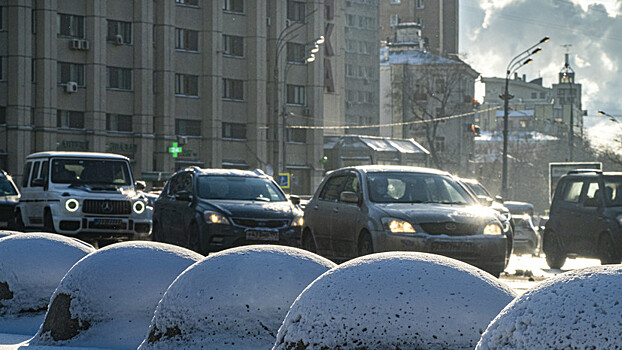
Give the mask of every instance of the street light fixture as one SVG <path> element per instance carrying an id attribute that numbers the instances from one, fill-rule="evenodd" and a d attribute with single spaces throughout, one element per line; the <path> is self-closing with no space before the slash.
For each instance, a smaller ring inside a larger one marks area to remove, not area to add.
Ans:
<path id="1" fill-rule="evenodd" d="M 615 117 L 601 110 L 599 110 L 598 113 L 605 116 L 609 117 L 609 121 L 617 123 L 620 123 Z"/>
<path id="2" fill-rule="evenodd" d="M 505 92 L 500 96 L 504 101 L 504 110 L 503 145 L 502 184 L 502 196 L 507 198 L 508 194 L 507 182 L 508 164 L 508 124 L 509 100 L 513 98 L 513 96 L 509 94 L 509 80 L 512 74 L 514 74 L 517 70 L 526 65 L 534 61 L 529 57 L 542 51 L 542 49 L 537 46 L 550 40 L 549 36 L 544 36 L 540 41 L 514 57 L 508 64 L 506 69 L 505 86 Z"/>

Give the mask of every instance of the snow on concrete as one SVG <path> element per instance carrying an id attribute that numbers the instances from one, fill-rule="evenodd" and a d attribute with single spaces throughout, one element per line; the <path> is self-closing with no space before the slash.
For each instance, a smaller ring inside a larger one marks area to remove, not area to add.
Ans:
<path id="1" fill-rule="evenodd" d="M 274 343 L 277 331 L 292 303 L 305 287 L 320 275 L 337 265 L 326 259 L 301 249 L 271 245 L 255 245 L 230 249 L 211 255 L 188 269 L 171 285 L 156 310 L 149 334 L 139 349 L 203 348 L 208 349 L 270 349 Z"/>
<path id="2" fill-rule="evenodd" d="M 147 334 L 150 322 L 158 303 L 166 290 L 176 277 L 188 267 L 204 257 L 186 249 L 163 243 L 135 241 L 113 244 L 88 255 L 73 266 L 60 283 L 52 297 L 46 318 L 40 329 L 31 342 L 35 347 L 43 345 L 92 347 L 122 349 L 136 349 Z"/>
<path id="3" fill-rule="evenodd" d="M 6 236 L 0 239 L 0 332 L 32 335 L 36 333 L 44 317 L 50 299 L 63 277 L 76 262 L 95 250 L 91 245 L 75 239 L 55 234 L 45 233 L 21 233 Z"/>
<path id="4" fill-rule="evenodd" d="M 622 288 L 622 266 L 617 265 L 604 266 L 590 267 L 561 274 L 546 280 L 513 301 L 493 320 L 483 335 L 477 347 L 478 350 L 539 349 L 622 349 L 622 301 L 620 295 Z"/>
<path id="5" fill-rule="evenodd" d="M 22 232 L 14 231 L 4 230 L 0 230 L 0 238 L 6 237 L 7 236 L 17 234 Z"/>
<path id="6" fill-rule="evenodd" d="M 502 283 L 487 273 L 462 262 L 433 254 L 410 252 L 389 252 L 369 255 L 349 261 L 325 273 L 308 286 L 294 302 L 278 333 L 277 340 L 273 349 L 307 349 L 473 349 L 491 320 L 515 297 L 515 293 Z"/>

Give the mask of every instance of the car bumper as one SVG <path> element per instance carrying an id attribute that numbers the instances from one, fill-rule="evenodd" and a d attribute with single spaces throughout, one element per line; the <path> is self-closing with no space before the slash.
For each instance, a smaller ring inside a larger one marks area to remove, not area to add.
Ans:
<path id="1" fill-rule="evenodd" d="M 145 239 L 149 237 L 151 233 L 151 220 L 142 218 L 122 217 L 70 217 L 56 217 L 54 222 L 55 230 L 58 233 L 70 236 L 77 236 L 91 238 L 115 238 L 138 239 Z"/>
<path id="2" fill-rule="evenodd" d="M 533 233 L 518 231 L 514 238 L 514 254 L 533 254 L 537 252 L 538 245 L 539 239 L 538 235 L 534 232 Z"/>
<path id="3" fill-rule="evenodd" d="M 505 236 L 487 236 L 483 235 L 463 236 L 432 235 L 424 234 L 403 235 L 395 234 L 389 234 L 383 231 L 375 231 L 374 250 L 378 252 L 393 251 L 413 251 L 431 253 L 445 256 L 462 261 L 484 270 L 491 272 L 499 272 L 504 271 L 507 245 L 507 240 Z"/>
<path id="4" fill-rule="evenodd" d="M 301 227 L 289 227 L 272 230 L 278 232 L 278 240 L 273 233 L 262 235 L 253 235 L 254 239 L 250 238 L 249 231 L 253 231 L 253 229 L 239 226 L 214 224 L 203 224 L 201 227 L 201 250 L 203 253 L 214 252 L 233 247 L 252 244 L 275 244 L 300 247 L 301 243 Z"/>

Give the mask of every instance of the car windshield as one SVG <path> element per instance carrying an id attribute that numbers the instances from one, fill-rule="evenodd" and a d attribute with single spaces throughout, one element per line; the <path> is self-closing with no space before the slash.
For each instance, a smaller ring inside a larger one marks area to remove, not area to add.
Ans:
<path id="1" fill-rule="evenodd" d="M 13 185 L 8 179 L 4 177 L 0 177 L 0 196 L 15 196 L 17 195 L 17 191 L 16 189 Z"/>
<path id="2" fill-rule="evenodd" d="M 122 186 L 128 186 L 132 184 L 129 166 L 126 161 L 122 160 L 81 159 L 52 159 L 51 179 L 53 183 L 66 184 L 92 184 Z"/>
<path id="3" fill-rule="evenodd" d="M 367 181 L 369 192 L 369 197 L 372 202 L 383 203 L 431 203 L 454 204 L 476 204 L 475 200 L 465 189 L 450 178 L 436 174 L 399 172 L 379 172 L 368 174 Z"/>
<path id="4" fill-rule="evenodd" d="M 606 206 L 611 207 L 618 206 L 622 206 L 622 176 L 616 175 L 603 176 L 604 180 L 605 190 L 605 200 Z"/>
<path id="5" fill-rule="evenodd" d="M 492 197 L 481 184 L 477 183 L 466 183 L 469 187 L 476 195 L 480 196 L 484 196 L 492 198 Z"/>
<path id="6" fill-rule="evenodd" d="M 198 197 L 206 199 L 248 200 L 255 200 L 269 202 L 287 201 L 285 196 L 273 182 L 264 178 L 240 176 L 216 175 L 203 175 L 198 177 Z"/>

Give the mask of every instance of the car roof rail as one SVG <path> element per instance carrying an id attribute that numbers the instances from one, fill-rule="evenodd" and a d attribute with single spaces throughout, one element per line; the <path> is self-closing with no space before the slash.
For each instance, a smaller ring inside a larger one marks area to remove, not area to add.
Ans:
<path id="1" fill-rule="evenodd" d="M 572 169 L 567 172 L 567 174 L 578 174 L 589 173 L 593 173 L 602 174 L 602 170 L 598 169 Z"/>
<path id="2" fill-rule="evenodd" d="M 260 169 L 254 169 L 253 172 L 258 175 L 263 176 L 267 176 L 264 171 L 263 171 Z"/>

